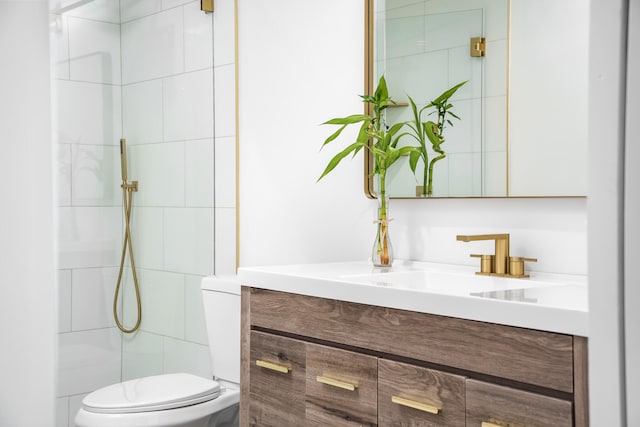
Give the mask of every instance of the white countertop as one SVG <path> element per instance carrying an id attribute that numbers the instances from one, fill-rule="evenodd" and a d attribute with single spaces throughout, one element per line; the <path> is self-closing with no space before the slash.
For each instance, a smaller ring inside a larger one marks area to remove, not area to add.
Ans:
<path id="1" fill-rule="evenodd" d="M 241 267 L 238 272 L 238 278 L 242 285 L 265 289 L 413 311 L 581 336 L 588 337 L 588 289 L 586 277 L 531 272 L 529 279 L 517 279 L 476 275 L 473 267 L 406 261 L 395 261 L 393 267 L 388 269 L 374 268 L 369 262 L 357 262 Z"/>

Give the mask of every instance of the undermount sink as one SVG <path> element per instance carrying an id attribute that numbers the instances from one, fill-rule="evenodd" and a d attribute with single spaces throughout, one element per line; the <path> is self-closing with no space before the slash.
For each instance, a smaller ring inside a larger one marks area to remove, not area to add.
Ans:
<path id="1" fill-rule="evenodd" d="M 528 279 L 518 279 L 499 277 L 484 276 L 460 272 L 449 272 L 425 270 L 381 272 L 366 274 L 342 275 L 341 279 L 349 282 L 404 289 L 452 294 L 464 296 L 482 296 L 477 293 L 515 290 L 537 287 L 553 286 L 552 284 Z"/>

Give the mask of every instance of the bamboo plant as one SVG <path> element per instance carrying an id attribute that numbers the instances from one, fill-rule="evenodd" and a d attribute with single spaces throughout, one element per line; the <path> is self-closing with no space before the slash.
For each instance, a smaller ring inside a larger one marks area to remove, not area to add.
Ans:
<path id="1" fill-rule="evenodd" d="M 419 110 L 414 101 L 410 96 L 408 97 L 413 115 L 413 121 L 406 123 L 411 130 L 410 134 L 416 139 L 419 144 L 419 150 L 412 151 L 410 154 L 410 167 L 415 175 L 418 160 L 422 159 L 424 166 L 422 192 L 422 196 L 431 197 L 433 193 L 433 171 L 435 163 L 440 160 L 444 159 L 446 155 L 442 146 L 445 141 L 444 132 L 446 125 L 453 126 L 453 124 L 449 117 L 460 119 L 456 114 L 451 111 L 453 107 L 449 100 L 457 90 L 468 81 L 464 81 L 443 92 L 442 94 Z M 436 122 L 430 121 L 423 121 L 422 117 L 424 112 L 428 111 L 433 108 L 429 115 L 436 114 L 437 118 Z M 430 144 L 435 156 L 429 161 L 429 155 L 427 140 Z"/>
<path id="2" fill-rule="evenodd" d="M 373 95 L 360 95 L 364 102 L 371 105 L 373 110 L 373 115 L 365 114 L 357 114 L 329 120 L 322 124 L 339 125 L 340 127 L 324 141 L 322 147 L 337 139 L 347 126 L 360 123 L 360 129 L 354 141 L 332 158 L 319 178 L 318 182 L 329 173 L 339 164 L 341 160 L 349 156 L 353 157 L 363 148 L 371 152 L 374 160 L 373 176 L 377 176 L 379 185 L 378 196 L 380 203 L 378 218 L 379 231 L 382 235 L 382 239 L 376 239 L 379 245 L 377 249 L 381 264 L 386 265 L 391 265 L 391 256 L 387 238 L 387 212 L 386 175 L 388 168 L 400 158 L 400 156 L 418 152 L 418 147 L 411 146 L 397 147 L 399 140 L 405 133 L 400 133 L 405 123 L 392 124 L 389 128 L 384 122 L 384 110 L 390 105 L 395 103 L 389 96 L 386 81 L 382 75 Z"/>

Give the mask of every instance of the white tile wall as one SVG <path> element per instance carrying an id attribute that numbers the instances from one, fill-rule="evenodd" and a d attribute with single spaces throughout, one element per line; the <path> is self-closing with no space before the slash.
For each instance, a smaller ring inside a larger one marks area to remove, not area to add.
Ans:
<path id="1" fill-rule="evenodd" d="M 208 348 L 206 345 L 191 343 L 186 341 L 173 339 L 169 337 L 164 337 L 164 358 L 163 371 L 168 373 L 181 372 L 185 372 L 211 378 L 211 372 Z"/>
<path id="2" fill-rule="evenodd" d="M 185 72 L 213 67 L 213 14 L 205 14 L 200 9 L 200 2 L 191 2 L 184 6 L 184 24 L 185 28 L 184 41 L 184 52 Z M 176 3 L 182 4 L 186 2 L 182 0 Z"/>
<path id="3" fill-rule="evenodd" d="M 54 142 L 78 144 L 94 144 L 113 145 L 118 144 L 121 133 L 121 95 L 119 86 L 104 85 L 100 84 L 75 82 L 63 80 L 58 80 L 54 82 L 58 99 L 63 100 L 56 108 L 57 112 L 57 119 L 53 123 L 53 132 Z"/>
<path id="4" fill-rule="evenodd" d="M 212 167 L 212 159 L 214 159 L 214 143 L 213 139 L 203 139 L 205 140 L 188 141 L 184 144 L 185 148 L 185 177 L 184 181 L 185 187 L 185 203 L 187 207 L 214 207 L 214 167 Z M 235 164 L 228 159 L 234 159 L 235 151 L 231 153 L 224 151 L 219 155 L 226 160 L 226 164 L 222 166 L 223 171 L 235 172 Z M 225 182 L 218 180 L 217 175 L 215 180 L 216 186 L 215 190 L 216 200 L 216 204 L 220 192 L 227 189 L 227 185 L 222 185 L 222 189 L 218 183 L 225 184 Z M 218 156 L 218 145 L 216 145 L 216 160 Z M 233 180 L 235 185 L 235 174 Z"/>
<path id="5" fill-rule="evenodd" d="M 167 208 L 164 212 L 164 266 L 165 270 L 191 274 L 207 275 L 214 271 L 214 209 L 208 208 L 191 208 L 173 209 Z"/>
<path id="6" fill-rule="evenodd" d="M 215 11 L 213 15 L 214 47 L 214 65 L 219 66 L 234 63 L 235 59 L 235 45 L 234 4 L 233 2 L 220 1 L 215 3 Z"/>
<path id="7" fill-rule="evenodd" d="M 144 376 L 163 374 L 163 336 L 143 331 L 139 331 L 132 335 L 123 335 L 123 348 L 122 379 L 127 380 L 137 378 Z"/>
<path id="8" fill-rule="evenodd" d="M 184 72 L 184 51 L 183 12 L 182 8 L 176 8 L 143 17 L 133 21 L 123 23 L 121 27 L 122 47 L 122 79 L 125 84 L 178 74 Z"/>
<path id="9" fill-rule="evenodd" d="M 139 184 L 139 191 L 133 195 L 138 206 L 184 206 L 185 200 L 185 172 L 184 143 L 161 143 L 155 144 L 131 146 L 129 150 L 130 180 L 137 180 Z"/>
<path id="10" fill-rule="evenodd" d="M 184 339 L 184 275 L 175 273 L 142 269 L 138 269 L 138 275 L 143 313 L 141 328 L 145 331 L 162 335 L 166 335 L 181 339 Z M 124 305 L 124 319 L 129 326 L 135 324 L 136 318 L 136 304 L 131 291 L 132 287 L 129 279 Z"/>
<path id="11" fill-rule="evenodd" d="M 129 145 L 154 142 L 161 142 L 163 139 L 163 112 L 162 79 L 156 79 L 147 81 L 125 85 L 122 89 L 123 107 L 123 135 L 126 136 L 128 146 Z"/>
<path id="12" fill-rule="evenodd" d="M 120 84 L 120 70 L 121 66 L 120 55 L 120 25 L 109 23 L 68 17 L 69 41 L 70 79 L 77 81 L 82 81 L 102 83 Z"/>
<path id="13" fill-rule="evenodd" d="M 71 160 L 72 172 L 71 181 L 72 206 L 116 206 L 122 203 L 122 195 L 119 183 L 121 178 L 120 167 L 119 148 L 114 146 L 74 144 L 71 147 Z"/>
<path id="14" fill-rule="evenodd" d="M 132 237 L 132 244 L 134 248 L 136 266 L 142 268 L 161 270 L 163 269 L 163 243 L 164 239 L 163 230 L 163 208 L 155 207 L 151 207 L 137 206 L 134 200 L 134 207 L 132 211 L 131 229 Z"/>
<path id="15" fill-rule="evenodd" d="M 115 207 L 60 207 L 59 211 L 58 226 L 58 268 L 74 268 L 99 267 L 106 265 L 116 265 L 119 261 L 121 236 L 119 232 L 121 221 L 121 208 Z"/>
<path id="16" fill-rule="evenodd" d="M 185 340 L 204 345 L 208 345 L 208 341 L 204 313 L 204 308 L 202 302 L 202 292 L 200 288 L 201 276 L 191 275 L 185 275 Z"/>
<path id="17" fill-rule="evenodd" d="M 59 334 L 58 370 L 59 374 L 58 381 L 58 396 L 65 396 L 82 393 L 89 392 L 120 380 L 121 338 L 119 331 L 114 328 L 109 328 Z"/>
<path id="18" fill-rule="evenodd" d="M 147 16 L 162 11 L 162 0 L 120 0 L 121 12 L 121 19 L 123 24 L 129 21 Z"/>
<path id="19" fill-rule="evenodd" d="M 163 85 L 164 115 L 164 136 L 166 141 L 175 141 L 191 139 L 208 138 L 213 137 L 213 123 L 214 117 L 213 110 L 214 102 L 212 98 L 213 90 L 213 70 L 209 68 L 204 70 L 186 73 L 166 78 Z"/>
<path id="20" fill-rule="evenodd" d="M 114 267 L 109 267 L 105 268 L 75 269 L 72 274 L 72 302 L 71 307 L 72 329 L 74 331 L 105 328 L 115 326 L 112 310 L 113 298 L 116 285 L 118 270 Z"/>
<path id="21" fill-rule="evenodd" d="M 64 13 L 68 16 L 84 18 L 88 20 L 107 22 L 116 24 L 120 22 L 119 9 L 119 2 L 111 0 L 94 0 L 80 6 L 76 6 Z M 78 0 L 55 0 L 51 2 L 54 8 L 62 8 L 74 5 Z"/>

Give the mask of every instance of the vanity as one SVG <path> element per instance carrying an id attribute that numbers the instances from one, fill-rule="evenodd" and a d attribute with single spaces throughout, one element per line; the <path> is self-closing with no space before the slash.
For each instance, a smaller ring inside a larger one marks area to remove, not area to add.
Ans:
<path id="1" fill-rule="evenodd" d="M 587 358 L 587 283 L 584 277 L 532 273 L 528 280 L 475 275 L 471 267 L 397 261 L 391 269 L 374 269 L 366 262 L 337 263 L 241 268 L 238 273 L 242 284 L 241 405 L 241 426 L 528 426 L 588 426 Z"/>

